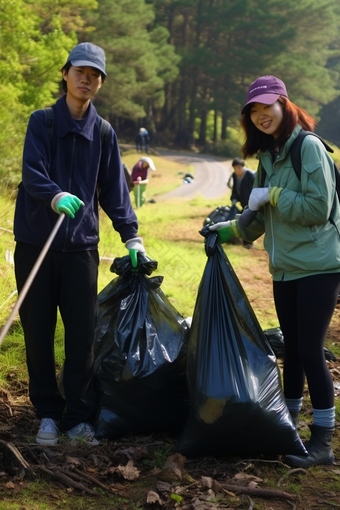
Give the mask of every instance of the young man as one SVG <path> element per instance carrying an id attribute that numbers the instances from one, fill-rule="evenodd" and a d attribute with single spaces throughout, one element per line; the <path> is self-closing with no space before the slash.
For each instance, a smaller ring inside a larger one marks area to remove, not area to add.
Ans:
<path id="1" fill-rule="evenodd" d="M 152 159 L 148 157 L 142 157 L 134 166 L 132 170 L 131 177 L 132 182 L 134 186 L 133 190 L 135 198 L 135 203 L 137 208 L 141 207 L 145 202 L 146 199 L 145 194 L 146 186 L 148 182 L 148 176 L 149 168 L 155 172 L 156 168 Z"/>
<path id="2" fill-rule="evenodd" d="M 41 423 L 36 439 L 37 443 L 56 444 L 58 440 L 59 424 L 70 438 L 85 438 L 91 441 L 94 435 L 92 423 L 95 410 L 93 364 L 97 295 L 99 225 L 98 216 L 98 202 L 110 218 L 135 262 L 137 251 L 145 252 L 142 239 L 137 236 L 138 224 L 132 207 L 121 161 L 116 134 L 111 127 L 105 144 L 101 132 L 101 121 L 91 101 L 105 80 L 105 55 L 101 48 L 90 43 L 82 43 L 73 48 L 62 71 L 63 85 L 66 94 L 53 105 L 53 129 L 49 131 L 44 110 L 35 111 L 30 118 L 27 130 L 23 155 L 22 182 L 19 187 L 14 222 L 15 248 L 15 273 L 19 293 L 61 212 L 66 215 L 20 309 L 20 316 L 24 332 L 29 380 L 29 395 Z M 58 307 L 65 327 L 64 401 L 57 388 L 54 352 L 54 338 Z"/>
<path id="3" fill-rule="evenodd" d="M 232 162 L 232 166 L 234 171 L 227 183 L 228 187 L 232 189 L 231 198 L 232 206 L 239 202 L 240 202 L 242 207 L 242 211 L 248 204 L 249 197 L 252 190 L 255 178 L 255 172 L 245 167 L 245 161 L 240 158 L 235 158 Z M 242 240 L 242 243 L 245 248 L 250 249 L 253 247 L 253 243 L 251 243 L 245 240 Z"/>
<path id="4" fill-rule="evenodd" d="M 255 173 L 251 170 L 245 167 L 245 163 L 243 159 L 239 158 L 235 158 L 232 162 L 232 164 L 234 171 L 229 179 L 228 183 L 228 187 L 232 189 L 231 197 L 232 205 L 236 204 L 236 202 L 240 202 L 243 210 L 248 203 L 249 197 L 252 190 L 255 178 Z"/>

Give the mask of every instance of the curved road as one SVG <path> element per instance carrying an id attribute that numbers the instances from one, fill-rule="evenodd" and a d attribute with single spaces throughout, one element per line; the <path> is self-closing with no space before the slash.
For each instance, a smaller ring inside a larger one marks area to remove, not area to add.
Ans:
<path id="1" fill-rule="evenodd" d="M 224 196 L 228 189 L 226 184 L 232 172 L 231 160 L 222 160 L 209 155 L 184 153 L 167 150 L 156 149 L 160 156 L 174 161 L 188 165 L 193 164 L 195 171 L 194 173 L 195 177 L 190 184 L 183 184 L 174 190 L 157 198 L 165 199 L 178 197 L 190 199 L 194 198 L 197 194 L 201 194 L 205 198 L 218 198 Z"/>

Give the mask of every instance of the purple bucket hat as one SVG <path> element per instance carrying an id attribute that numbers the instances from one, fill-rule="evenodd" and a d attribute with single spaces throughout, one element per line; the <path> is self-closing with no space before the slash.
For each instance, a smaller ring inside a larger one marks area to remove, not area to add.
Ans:
<path id="1" fill-rule="evenodd" d="M 245 109 L 248 104 L 256 102 L 271 105 L 282 95 L 288 98 L 287 91 L 285 85 L 282 80 L 270 75 L 266 75 L 268 76 L 263 76 L 255 80 L 249 87 L 247 95 L 247 101 L 243 107 L 241 113 L 243 114 Z"/>

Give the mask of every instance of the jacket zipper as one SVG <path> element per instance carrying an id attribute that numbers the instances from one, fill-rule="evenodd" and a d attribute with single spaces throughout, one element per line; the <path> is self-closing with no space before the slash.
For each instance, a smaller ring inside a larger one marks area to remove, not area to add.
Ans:
<path id="1" fill-rule="evenodd" d="M 76 138 L 76 134 L 74 133 L 73 137 L 73 141 L 71 158 L 71 162 L 70 167 L 68 192 L 71 193 L 72 175 L 73 165 L 75 149 Z M 67 214 L 67 220 L 65 233 L 64 244 L 64 250 L 62 251 L 66 251 L 67 239 L 68 238 L 69 226 L 70 218 Z"/>
<path id="2" fill-rule="evenodd" d="M 271 262 L 273 267 L 276 268 L 276 266 L 274 262 L 275 251 L 274 232 L 272 214 L 272 209 L 271 205 L 269 205 L 270 209 L 270 222 L 271 226 L 272 244 L 272 251 Z M 284 281 L 284 271 L 282 274 L 281 281 Z M 269 180 L 268 186 L 270 189 L 270 178 Z M 275 164 L 277 160 L 276 160 L 273 165 L 273 170 L 274 168 Z"/>

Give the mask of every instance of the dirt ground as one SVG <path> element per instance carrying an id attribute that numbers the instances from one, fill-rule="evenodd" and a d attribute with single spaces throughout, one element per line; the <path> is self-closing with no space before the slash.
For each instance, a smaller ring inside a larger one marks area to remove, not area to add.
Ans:
<path id="1" fill-rule="evenodd" d="M 78 496 L 88 497 L 88 508 L 103 509 L 165 509 L 206 510 L 215 508 L 279 510 L 293 508 L 302 510 L 315 509 L 340 508 L 340 423 L 336 428 L 334 446 L 336 460 L 335 465 L 307 470 L 291 469 L 284 464 L 282 457 L 260 457 L 253 459 L 223 457 L 219 458 L 207 457 L 196 459 L 186 459 L 173 451 L 177 437 L 159 434 L 147 436 L 129 436 L 116 441 L 103 440 L 100 445 L 94 446 L 65 440 L 56 446 L 48 447 L 35 444 L 34 439 L 39 423 L 27 398 L 27 382 L 12 379 L 9 391 L 1 390 L 0 395 L 0 508 L 6 508 L 6 502 L 23 501 L 21 495 L 34 480 L 43 478 L 49 482 L 40 489 L 39 498 L 46 503 L 46 508 L 78 508 L 75 503 Z M 256 312 L 265 311 L 272 297 L 271 279 L 268 273 L 267 256 L 264 251 L 256 248 L 248 251 L 256 267 L 256 280 L 248 270 L 238 272 L 239 277 L 250 296 L 258 294 L 256 286 L 264 287 L 266 298 L 252 303 Z M 338 304 L 328 334 L 330 345 L 340 346 L 340 306 Z M 335 392 L 337 399 L 340 392 L 340 359 L 328 363 L 335 385 Z M 301 420 L 299 426 L 301 432 L 308 430 L 308 421 Z M 312 411 L 307 399 L 303 415 L 308 417 Z M 29 506 L 21 504 L 22 510 L 32 510 Z"/>

